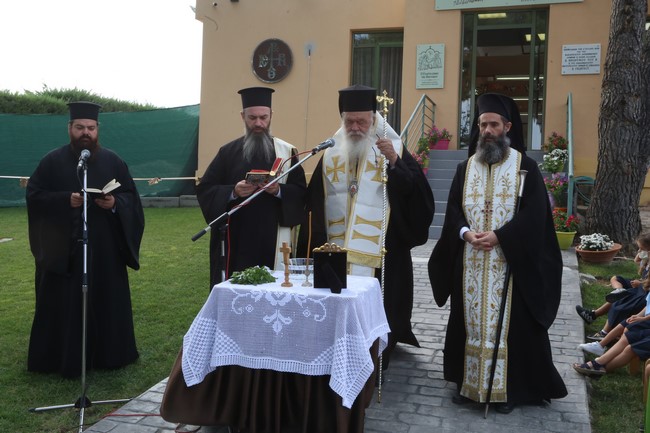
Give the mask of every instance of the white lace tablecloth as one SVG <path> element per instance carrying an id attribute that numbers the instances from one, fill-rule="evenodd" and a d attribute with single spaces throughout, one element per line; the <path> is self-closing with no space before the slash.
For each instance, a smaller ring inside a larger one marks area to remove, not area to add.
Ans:
<path id="1" fill-rule="evenodd" d="M 374 369 L 369 349 L 378 338 L 380 354 L 386 347 L 389 329 L 381 297 L 380 285 L 376 278 L 347 276 L 348 287 L 339 294 L 333 294 L 328 290 L 301 286 L 305 276 L 291 276 L 292 287 L 280 287 L 285 278 L 282 272 L 275 272 L 276 282 L 254 286 L 232 284 L 227 281 L 214 286 L 206 302 L 194 320 L 183 341 L 182 371 L 186 384 L 190 386 L 200 383 L 208 374 L 220 366 L 235 365 L 256 369 L 269 369 L 306 375 L 331 375 L 330 386 L 342 398 L 344 406 L 350 408 Z"/>

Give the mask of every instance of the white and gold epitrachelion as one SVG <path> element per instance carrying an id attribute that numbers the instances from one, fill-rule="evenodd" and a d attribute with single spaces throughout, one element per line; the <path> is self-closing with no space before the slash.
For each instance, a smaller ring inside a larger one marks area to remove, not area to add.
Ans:
<path id="1" fill-rule="evenodd" d="M 490 251 L 483 251 L 472 248 L 471 244 L 465 243 L 464 251 L 463 296 L 466 331 L 464 376 L 461 394 L 477 402 L 485 402 L 487 393 L 501 299 L 506 271 L 506 262 L 501 248 L 497 246 Z M 510 151 L 507 159 L 500 163 L 489 166 L 477 162 L 474 156 L 468 162 L 463 194 L 463 209 L 471 231 L 484 232 L 500 228 L 514 216 L 519 185 L 519 170 L 521 162 L 521 153 L 514 151 Z M 508 290 L 508 295 L 498 353 L 496 369 L 490 401 L 495 402 L 507 402 L 507 340 L 512 290 Z"/>
<path id="2" fill-rule="evenodd" d="M 376 140 L 376 131 L 383 131 L 385 120 L 375 112 L 375 125 L 370 129 L 368 142 L 359 144 L 365 146 L 365 152 L 361 154 L 358 163 L 349 162 L 346 146 L 338 146 L 328 149 L 323 157 L 323 174 L 328 241 L 347 249 L 350 275 L 375 276 L 375 269 L 381 267 L 382 223 L 383 193 L 381 155 L 374 144 Z M 397 154 L 401 156 L 403 146 L 400 138 L 390 126 L 386 124 L 387 138 L 391 140 Z M 337 143 L 343 143 L 345 139 L 345 130 L 341 127 L 333 137 Z"/>

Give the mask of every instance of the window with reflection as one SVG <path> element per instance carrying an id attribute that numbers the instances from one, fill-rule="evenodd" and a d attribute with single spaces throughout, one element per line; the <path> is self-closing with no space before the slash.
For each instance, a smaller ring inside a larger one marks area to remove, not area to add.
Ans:
<path id="1" fill-rule="evenodd" d="M 389 108 L 388 123 L 399 133 L 400 129 L 400 112 L 403 45 L 403 31 L 386 31 L 384 32 L 376 32 L 352 33 L 352 63 L 350 84 L 362 84 L 376 88 L 380 95 L 385 89 L 388 96 L 396 102 Z"/>

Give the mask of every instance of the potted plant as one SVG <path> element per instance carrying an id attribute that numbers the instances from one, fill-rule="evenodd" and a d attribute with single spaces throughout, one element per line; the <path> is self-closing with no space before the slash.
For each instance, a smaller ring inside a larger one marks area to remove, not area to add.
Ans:
<path id="1" fill-rule="evenodd" d="M 544 149 L 546 152 L 550 152 L 556 149 L 567 150 L 568 145 L 568 141 L 560 134 L 556 132 L 552 132 L 550 136 L 547 138 L 547 142 L 544 145 Z"/>
<path id="2" fill-rule="evenodd" d="M 556 173 L 564 171 L 564 167 L 568 159 L 568 151 L 565 149 L 554 149 L 543 156 L 543 162 L 539 164 L 540 170 L 551 173 Z"/>
<path id="3" fill-rule="evenodd" d="M 611 262 L 618 251 L 621 249 L 622 245 L 614 242 L 607 235 L 599 233 L 591 233 L 593 234 L 580 236 L 580 243 L 578 247 L 576 247 L 576 251 L 584 261 L 594 263 L 607 264 Z"/>
<path id="4" fill-rule="evenodd" d="M 552 207 L 562 208 L 566 208 L 567 201 L 568 177 L 562 173 L 553 173 L 552 175 L 544 178 L 544 182 L 546 186 L 547 190 L 550 195 L 551 203 Z"/>
<path id="5" fill-rule="evenodd" d="M 568 249 L 572 244 L 579 225 L 579 219 L 574 215 L 569 215 L 565 212 L 559 209 L 553 209 L 553 220 L 557 238 L 561 249 Z"/>
<path id="6" fill-rule="evenodd" d="M 418 150 L 411 152 L 411 154 L 416 161 L 418 163 L 422 170 L 426 177 L 428 171 L 429 155 L 429 151 L 427 150 L 417 151 Z"/>
<path id="7" fill-rule="evenodd" d="M 433 125 L 430 131 L 421 138 L 420 142 L 426 143 L 429 149 L 434 149 L 443 150 L 447 149 L 450 141 L 452 137 L 451 133 L 445 128 L 441 129 L 434 125 Z"/>

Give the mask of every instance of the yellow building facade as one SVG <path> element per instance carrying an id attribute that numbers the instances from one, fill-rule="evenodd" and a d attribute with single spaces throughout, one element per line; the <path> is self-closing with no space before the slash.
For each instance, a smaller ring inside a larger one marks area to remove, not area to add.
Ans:
<path id="1" fill-rule="evenodd" d="M 203 51 L 198 176 L 202 175 L 220 146 L 243 134 L 239 89 L 252 86 L 266 86 L 274 88 L 272 134 L 294 144 L 300 151 L 311 149 L 339 129 L 338 90 L 353 84 L 371 85 L 381 91 L 388 88 L 396 100 L 390 120 L 396 130 L 401 131 L 424 94 L 435 103 L 435 124 L 453 133 L 451 148 L 462 148 L 467 136 L 475 96 L 488 90 L 508 94 L 517 100 L 525 122 L 528 149 L 539 149 L 554 130 L 566 136 L 568 94 L 572 99 L 574 158 L 574 175 L 596 176 L 598 139 L 597 129 L 601 87 L 608 41 L 611 2 L 600 0 L 221 0 L 196 0 L 196 18 L 203 23 Z M 642 202 L 650 200 L 647 181 Z M 317 161 L 314 157 L 305 168 L 308 173 Z"/>

